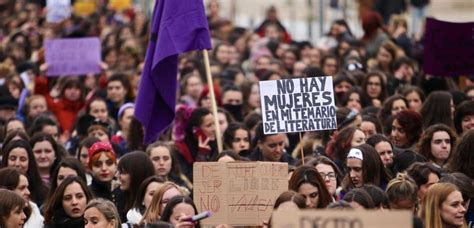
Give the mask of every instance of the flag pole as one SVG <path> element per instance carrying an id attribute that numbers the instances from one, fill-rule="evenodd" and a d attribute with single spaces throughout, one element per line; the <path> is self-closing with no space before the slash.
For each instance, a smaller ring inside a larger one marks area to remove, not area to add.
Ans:
<path id="1" fill-rule="evenodd" d="M 221 134 L 219 125 L 217 107 L 214 90 L 214 87 L 211 73 L 210 68 L 209 57 L 208 52 L 205 48 L 203 51 L 205 67 L 206 75 L 209 89 L 211 102 L 212 106 L 212 111 L 214 118 L 216 137 L 218 149 L 218 152 L 221 153 L 223 149 L 222 142 Z"/>

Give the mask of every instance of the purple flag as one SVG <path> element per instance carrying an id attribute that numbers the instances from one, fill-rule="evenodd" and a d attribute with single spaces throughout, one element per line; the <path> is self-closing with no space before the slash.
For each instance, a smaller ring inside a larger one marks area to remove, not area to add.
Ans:
<path id="1" fill-rule="evenodd" d="M 426 73 L 438 76 L 452 76 L 468 74 L 474 74 L 474 22 L 464 23 L 455 23 L 442 21 L 431 18 L 426 18 L 426 26 L 424 48 L 424 69 Z"/>
<path id="2" fill-rule="evenodd" d="M 145 129 L 145 143 L 149 143 L 157 139 L 160 132 L 164 130 L 170 125 L 174 118 L 175 114 L 177 83 L 177 76 L 178 54 L 185 52 L 195 50 L 211 49 L 210 34 L 208 28 L 208 24 L 202 0 L 156 0 L 152 21 L 152 29 L 146 55 L 145 63 L 136 102 L 135 115 L 138 120 L 142 123 Z"/>

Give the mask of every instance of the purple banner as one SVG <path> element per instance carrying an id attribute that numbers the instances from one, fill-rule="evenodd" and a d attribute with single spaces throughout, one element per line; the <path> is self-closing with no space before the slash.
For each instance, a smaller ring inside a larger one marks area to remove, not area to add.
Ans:
<path id="1" fill-rule="evenodd" d="M 426 22 L 426 26 L 424 46 L 424 67 L 425 73 L 437 76 L 453 76 L 470 74 L 474 74 L 474 22 L 464 23 L 455 23 L 442 21 L 431 18 L 427 18 Z"/>
<path id="2" fill-rule="evenodd" d="M 61 76 L 78 75 L 91 73 L 95 74 L 100 73 L 101 51 L 101 46 L 99 38 L 95 37 L 91 38 L 67 39 L 61 39 L 45 40 L 45 60 L 48 65 L 47 76 Z"/>

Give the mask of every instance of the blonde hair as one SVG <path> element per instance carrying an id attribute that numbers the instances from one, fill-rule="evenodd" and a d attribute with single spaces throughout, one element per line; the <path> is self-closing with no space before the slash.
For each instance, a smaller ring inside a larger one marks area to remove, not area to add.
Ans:
<path id="1" fill-rule="evenodd" d="M 162 213 L 162 209 L 161 207 L 163 202 L 163 197 L 166 191 L 173 188 L 177 189 L 180 193 L 180 195 L 185 195 L 185 193 L 182 189 L 182 188 L 172 182 L 165 182 L 159 189 L 159 190 L 155 192 L 151 201 L 150 205 L 146 210 L 143 215 L 142 221 L 139 223 L 144 224 L 145 224 L 154 222 L 159 221 Z"/>
<path id="2" fill-rule="evenodd" d="M 121 227 L 121 223 L 119 214 L 116 207 L 115 206 L 111 201 L 103 199 L 104 198 L 98 198 L 90 201 L 87 205 L 85 210 L 89 209 L 90 208 L 95 208 L 102 213 L 108 222 L 110 222 L 115 221 L 114 226 L 115 228 L 119 228 Z"/>
<path id="3" fill-rule="evenodd" d="M 397 27 L 401 26 L 405 28 L 406 29 L 408 28 L 408 24 L 406 18 L 401 15 L 392 15 L 389 22 L 393 23 L 394 26 Z"/>
<path id="4" fill-rule="evenodd" d="M 42 95 L 35 94 L 35 95 L 30 96 L 27 100 L 27 105 L 30 105 L 32 101 L 40 99 L 45 101 L 45 105 L 46 103 L 46 98 Z"/>
<path id="5" fill-rule="evenodd" d="M 389 182 L 387 186 L 386 191 L 388 198 L 391 203 L 396 202 L 400 200 L 406 199 L 410 200 L 415 203 L 417 202 L 417 197 L 418 187 L 415 182 L 408 174 L 404 173 L 399 173 L 396 177 Z"/>
<path id="6" fill-rule="evenodd" d="M 448 183 L 437 183 L 428 188 L 428 190 L 425 195 L 422 203 L 419 215 L 422 220 L 424 221 L 425 227 L 436 228 L 443 228 L 442 224 L 441 211 L 440 209 L 442 204 L 452 192 L 459 191 L 455 185 Z M 464 228 L 468 227 L 465 222 L 461 227 Z"/>

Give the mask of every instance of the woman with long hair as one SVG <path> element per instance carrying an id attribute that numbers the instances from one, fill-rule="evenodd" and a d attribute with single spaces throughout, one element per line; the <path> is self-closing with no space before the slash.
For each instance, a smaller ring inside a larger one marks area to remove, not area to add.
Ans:
<path id="1" fill-rule="evenodd" d="M 395 95 L 388 97 L 382 105 L 382 107 L 378 113 L 378 117 L 384 128 L 384 133 L 388 131 L 387 130 L 391 129 L 390 124 L 391 117 L 395 116 L 398 113 L 408 108 L 408 101 L 402 96 L 398 94 L 395 94 Z"/>
<path id="2" fill-rule="evenodd" d="M 0 168 L 7 167 L 12 167 L 16 169 L 21 173 L 27 176 L 29 184 L 28 190 L 30 190 L 31 196 L 32 201 L 36 203 L 39 206 L 41 206 L 45 200 L 47 196 L 48 190 L 47 186 L 44 184 L 39 174 L 33 153 L 29 143 L 23 140 L 13 140 L 6 145 L 2 148 L 3 154 L 2 164 L 0 164 Z"/>
<path id="3" fill-rule="evenodd" d="M 425 101 L 425 95 L 422 89 L 416 86 L 406 86 L 402 89 L 401 93 L 409 103 L 409 109 L 418 112 L 420 112 L 424 101 Z"/>
<path id="4" fill-rule="evenodd" d="M 143 218 L 141 222 L 143 224 L 151 223 L 159 221 L 162 215 L 164 209 L 168 202 L 175 196 L 181 195 L 185 195 L 181 188 L 175 184 L 171 182 L 165 182 L 160 188 L 154 195 L 149 206 L 143 214 Z"/>
<path id="5" fill-rule="evenodd" d="M 416 151 L 416 144 L 420 138 L 423 130 L 422 129 L 423 118 L 420 114 L 414 111 L 410 110 L 405 110 L 396 114 L 393 119 L 392 124 L 390 136 L 395 149 L 398 152 L 406 150 Z"/>
<path id="6" fill-rule="evenodd" d="M 113 203 L 104 199 L 100 198 L 98 199 L 92 199 L 87 205 L 84 214 L 84 218 L 85 228 L 94 227 L 119 228 L 121 228 L 121 221 L 116 208 Z"/>
<path id="7" fill-rule="evenodd" d="M 290 165 L 294 165 L 297 161 L 287 153 L 286 154 L 285 148 L 287 139 L 287 135 L 284 133 L 271 134 L 265 135 L 264 132 L 263 125 L 260 121 L 257 125 L 255 132 L 255 136 L 252 143 L 254 150 L 249 156 L 248 158 L 253 161 L 258 161 L 281 162 L 285 162 Z"/>
<path id="8" fill-rule="evenodd" d="M 436 228 L 452 227 L 461 228 L 466 228 L 467 226 L 465 222 L 464 217 L 466 210 L 463 205 L 464 200 L 461 193 L 455 185 L 447 183 L 437 183 L 429 188 L 422 202 L 419 215 L 424 222 L 425 227 Z"/>
<path id="9" fill-rule="evenodd" d="M 118 176 L 120 187 L 113 191 L 115 192 L 117 202 L 117 208 L 121 217 L 121 220 L 126 221 L 126 214 L 132 207 L 134 202 L 137 195 L 138 189 L 143 181 L 147 178 L 151 176 L 155 175 L 155 170 L 153 164 L 149 158 L 144 152 L 140 151 L 135 151 L 122 156 L 117 166 Z"/>
<path id="10" fill-rule="evenodd" d="M 346 165 L 347 163 L 347 172 L 342 182 L 343 194 L 354 188 L 358 188 L 367 183 L 370 183 L 383 189 L 385 189 L 387 184 L 392 178 L 385 168 L 380 157 L 376 151 L 373 147 L 367 144 L 362 145 L 351 148 L 347 156 Z"/>
<path id="11" fill-rule="evenodd" d="M 352 88 L 348 90 L 342 100 L 342 104 L 343 106 L 352 110 L 356 110 L 358 112 L 362 112 L 360 111 L 364 108 L 372 105 L 371 99 L 365 94 L 361 87 L 357 86 L 353 86 Z"/>
<path id="12" fill-rule="evenodd" d="M 175 147 L 172 143 L 168 143 L 160 141 L 156 141 L 148 146 L 146 150 L 146 153 L 152 162 L 155 170 L 155 175 L 159 176 L 163 181 L 170 181 L 175 183 L 180 186 L 190 189 L 192 188 L 192 184 L 187 178 L 181 171 L 180 165 L 177 156 L 177 152 Z"/>
<path id="13" fill-rule="evenodd" d="M 386 76 L 383 72 L 379 71 L 370 71 L 364 79 L 362 83 L 362 88 L 364 92 L 372 101 L 372 105 L 376 107 L 381 107 L 387 96 L 387 80 Z"/>
<path id="14" fill-rule="evenodd" d="M 350 148 L 360 145 L 364 144 L 366 140 L 366 137 L 363 131 L 356 127 L 348 127 L 336 133 L 328 144 L 326 151 L 326 155 L 330 158 L 335 162 L 342 173 L 343 176 L 346 171 L 346 166 L 344 161 L 345 161 L 349 152 Z"/>
<path id="15" fill-rule="evenodd" d="M 108 111 L 109 115 L 113 117 L 117 122 L 119 108 L 124 104 L 128 102 L 133 102 L 133 93 L 130 82 L 127 75 L 120 73 L 116 73 L 118 74 L 114 74 L 107 79 L 106 89 L 106 98 Z"/>
<path id="16" fill-rule="evenodd" d="M 447 168 L 451 172 L 460 172 L 465 174 L 474 180 L 474 153 L 472 153 L 474 150 L 474 128 L 464 133 L 454 151 L 450 161 Z"/>
<path id="17" fill-rule="evenodd" d="M 444 124 L 452 128 L 454 127 L 453 121 L 455 108 L 452 96 L 449 92 L 445 91 L 435 91 L 430 93 L 425 101 L 422 106 L 420 113 L 423 117 L 423 126 L 425 129 L 435 124 Z"/>
<path id="18" fill-rule="evenodd" d="M 62 159 L 63 155 L 60 151 L 57 143 L 52 136 L 44 133 L 38 133 L 30 140 L 30 144 L 32 148 L 40 175 L 43 180 L 46 184 L 50 184 L 50 175 L 61 159 Z"/>
<path id="19" fill-rule="evenodd" d="M 68 177 L 60 184 L 52 196 L 48 200 L 44 208 L 44 223 L 46 228 L 50 227 L 55 228 L 55 227 L 82 228 L 84 227 L 84 219 L 83 217 L 87 203 L 94 197 L 83 180 L 78 177 Z"/>
<path id="20" fill-rule="evenodd" d="M 250 142 L 251 138 L 250 131 L 244 124 L 235 122 L 237 123 L 230 123 L 223 135 L 224 148 L 231 150 L 239 155 L 244 157 L 249 155 L 251 150 L 250 146 Z"/>
<path id="21" fill-rule="evenodd" d="M 68 177 L 72 176 L 76 176 L 80 177 L 83 181 L 87 183 L 86 175 L 84 169 L 78 160 L 72 157 L 66 157 L 68 158 L 63 158 L 57 165 L 53 171 L 52 169 L 50 185 L 50 190 L 49 195 L 52 195 L 56 189 L 61 183 L 65 179 Z"/>
<path id="22" fill-rule="evenodd" d="M 155 175 L 147 178 L 141 183 L 137 193 L 137 197 L 136 197 L 132 208 L 128 211 L 126 216 L 127 218 L 127 223 L 135 225 L 139 225 L 147 208 L 149 208 L 151 204 L 152 199 L 155 193 L 164 185 L 164 181 L 159 177 Z"/>
<path id="23" fill-rule="evenodd" d="M 184 139 L 175 142 L 179 152 L 180 167 L 185 175 L 192 181 L 192 166 L 195 161 L 209 161 L 212 156 L 217 153 L 217 149 L 215 141 L 215 127 L 212 113 L 207 108 L 196 108 L 191 114 L 188 121 L 188 125 L 186 126 Z"/>
<path id="24" fill-rule="evenodd" d="M 198 212 L 196 207 L 193 201 L 190 197 L 186 196 L 176 196 L 170 199 L 170 200 L 164 209 L 162 216 L 160 220 L 166 222 L 170 223 L 176 227 L 191 227 L 200 228 L 200 221 L 195 222 L 189 221 L 189 218 L 197 214 Z"/>
<path id="25" fill-rule="evenodd" d="M 455 147 L 457 138 L 454 132 L 451 128 L 444 124 L 436 124 L 426 128 L 417 144 L 418 152 L 426 158 L 431 162 L 440 168 L 444 168 L 447 163 L 452 156 L 452 152 Z"/>
<path id="26" fill-rule="evenodd" d="M 393 163 L 394 155 L 393 150 L 393 146 L 390 140 L 383 135 L 381 134 L 376 134 L 367 139 L 367 144 L 371 145 L 377 152 L 382 160 L 383 163 L 386 168 L 391 168 L 391 167 Z"/>
<path id="27" fill-rule="evenodd" d="M 289 181 L 289 189 L 299 193 L 305 197 L 306 201 L 306 206 L 309 208 L 325 208 L 328 204 L 332 202 L 333 200 L 326 186 L 325 182 L 322 178 L 318 171 L 312 166 L 299 166 L 293 173 Z"/>
<path id="28" fill-rule="evenodd" d="M 328 157 L 322 156 L 318 156 L 320 157 L 314 158 L 306 162 L 307 165 L 315 167 L 325 182 L 327 188 L 334 200 L 337 200 L 337 196 L 336 191 L 339 186 L 340 186 L 341 182 L 341 173 L 339 169 L 335 163 L 330 159 Z"/>

